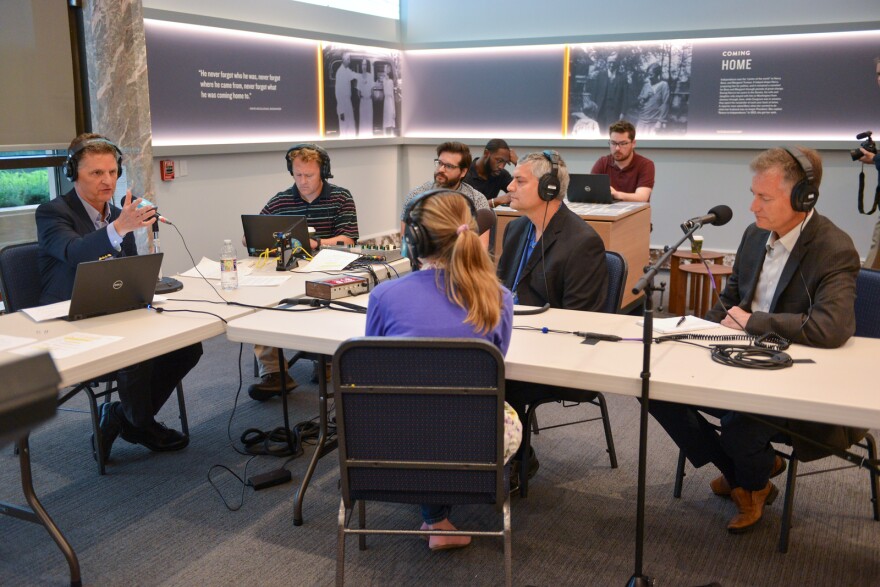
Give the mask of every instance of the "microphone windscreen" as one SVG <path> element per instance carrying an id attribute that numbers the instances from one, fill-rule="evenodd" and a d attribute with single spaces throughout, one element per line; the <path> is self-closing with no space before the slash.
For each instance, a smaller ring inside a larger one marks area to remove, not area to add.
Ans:
<path id="1" fill-rule="evenodd" d="M 478 234 L 482 234 L 493 227 L 496 222 L 496 215 L 491 209 L 485 208 L 477 211 L 476 217 L 476 221 L 478 228 Z"/>
<path id="2" fill-rule="evenodd" d="M 721 226 L 727 224 L 732 218 L 732 211 L 730 207 L 725 205 L 719 205 L 712 208 L 709 212 L 709 214 L 715 214 L 715 220 L 711 224 L 715 226 Z"/>

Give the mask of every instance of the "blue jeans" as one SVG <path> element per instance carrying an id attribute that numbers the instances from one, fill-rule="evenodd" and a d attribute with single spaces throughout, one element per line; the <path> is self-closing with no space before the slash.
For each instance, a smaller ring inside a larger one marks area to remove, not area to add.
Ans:
<path id="1" fill-rule="evenodd" d="M 433 525 L 447 519 L 451 511 L 451 505 L 446 505 L 424 504 L 420 506 L 423 520 L 426 524 Z"/>

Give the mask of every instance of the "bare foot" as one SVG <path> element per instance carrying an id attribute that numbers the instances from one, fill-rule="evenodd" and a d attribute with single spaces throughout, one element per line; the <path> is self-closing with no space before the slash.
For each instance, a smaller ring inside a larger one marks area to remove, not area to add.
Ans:
<path id="1" fill-rule="evenodd" d="M 461 548 L 468 546 L 471 542 L 471 536 L 465 536 L 431 535 L 429 541 L 429 547 L 432 551 L 439 550 Z M 422 530 L 458 530 L 447 518 L 435 524 L 431 525 L 423 523 L 421 527 Z"/>

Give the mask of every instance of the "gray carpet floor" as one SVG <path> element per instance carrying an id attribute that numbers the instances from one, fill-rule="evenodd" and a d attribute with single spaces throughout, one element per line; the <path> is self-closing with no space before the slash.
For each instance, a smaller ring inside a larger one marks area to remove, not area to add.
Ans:
<path id="1" fill-rule="evenodd" d="M 295 482 L 257 492 L 247 488 L 239 510 L 229 511 L 207 479 L 211 465 L 225 465 L 241 476 L 247 459 L 231 449 L 227 428 L 238 384 L 239 347 L 220 337 L 205 342 L 205 356 L 185 382 L 192 443 L 179 453 L 157 454 L 117 440 L 106 477 L 98 476 L 89 445 L 90 424 L 86 412 L 63 411 L 31 436 L 36 492 L 78 553 L 86 585 L 330 585 L 334 581 L 338 473 L 335 453 L 322 460 L 306 496 L 304 526 L 293 527 L 292 497 L 312 450 L 287 464 Z M 880 585 L 880 523 L 872 520 L 867 474 L 854 469 L 800 479 L 789 554 L 776 551 L 782 506 L 781 498 L 766 511 L 765 519 L 749 534 L 734 537 L 724 530 L 735 506 L 709 493 L 708 482 L 716 473 L 709 467 L 687 473 L 682 499 L 672 497 L 676 448 L 652 420 L 650 434 L 644 571 L 662 585 L 703 585 L 716 581 L 725 586 L 790 585 Z M 527 499 L 512 499 L 514 585 L 625 585 L 634 569 L 638 403 L 632 398 L 608 396 L 620 468 L 610 469 L 601 426 L 598 422 L 542 432 L 534 442 L 541 464 Z M 467 550 L 430 552 L 424 541 L 410 537 L 374 537 L 362 553 L 350 539 L 346 556 L 346 578 L 349 585 L 496 585 L 504 583 L 500 539 L 478 538 Z M 67 583 L 67 566 L 43 528 L 4 516 L 0 520 L 0 585 L 61 585 Z M 270 428 L 281 424 L 280 400 L 257 404 L 243 392 L 230 429 L 236 440 L 247 427 Z M 293 369 L 300 386 L 290 397 L 293 423 L 317 416 L 316 384 L 310 383 L 311 365 L 302 361 Z M 372 504 L 367 507 L 368 523 L 414 529 L 421 523 L 416 507 Z M 17 458 L 9 446 L 0 450 L 0 500 L 22 504 Z M 483 529 L 499 528 L 500 519 L 490 508 L 460 507 L 451 514 L 455 524 Z M 540 424 L 548 425 L 578 416 L 594 408 L 553 405 L 539 409 Z M 226 500 L 238 505 L 242 486 L 229 474 L 215 470 L 215 482 Z M 280 459 L 261 456 L 249 464 L 247 476 L 279 467 Z M 245 347 L 241 363 L 247 385 L 253 381 L 250 347 Z M 159 418 L 176 427 L 177 410 L 171 401 Z M 801 467 L 805 471 L 839 464 L 826 460 Z M 87 409 L 81 396 L 64 408 Z"/>

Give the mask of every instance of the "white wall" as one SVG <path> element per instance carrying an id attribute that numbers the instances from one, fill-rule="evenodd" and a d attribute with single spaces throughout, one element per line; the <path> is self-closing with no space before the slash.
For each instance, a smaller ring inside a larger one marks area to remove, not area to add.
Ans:
<path id="1" fill-rule="evenodd" d="M 322 37 L 328 40 L 327 35 L 369 39 L 395 44 L 400 41 L 399 21 L 395 20 L 287 0 L 142 0 L 146 16 L 152 18 L 151 11 L 165 11 L 179 13 L 183 22 L 210 24 L 210 19 L 222 19 L 297 31 L 309 31 L 326 34 Z"/>
<path id="2" fill-rule="evenodd" d="M 230 237 L 236 245 L 240 255 L 246 254 L 241 242 L 242 230 L 240 214 L 258 214 L 270 197 L 292 185 L 292 179 L 284 166 L 284 150 L 278 152 L 189 156 L 175 158 L 186 162 L 188 175 L 169 182 L 159 180 L 158 159 L 154 166 L 155 200 L 161 213 L 177 225 L 197 263 L 203 255 L 217 260 L 223 240 Z M 360 235 L 367 236 L 399 229 L 396 194 L 401 190 L 397 176 L 399 146 L 375 146 L 366 148 L 347 148 L 329 149 L 334 177 L 331 182 L 351 190 L 357 207 Z M 163 226 L 161 230 L 161 244 L 166 256 L 163 266 L 165 274 L 182 271 L 192 265 L 174 228 Z"/>
<path id="3" fill-rule="evenodd" d="M 552 39 L 580 40 L 586 37 L 598 37 L 628 39 L 650 39 L 659 34 L 663 39 L 672 34 L 679 38 L 688 38 L 687 33 L 711 31 L 713 36 L 742 34 L 737 29 L 755 30 L 772 27 L 808 27 L 870 22 L 880 20 L 880 4 L 875 0 L 837 0 L 833 2 L 806 3 L 801 0 L 741 0 L 734 2 L 707 2 L 703 0 L 668 0 L 661 2 L 646 0 L 617 4 L 592 0 L 551 0 L 547 3 L 530 0 L 508 0 L 502 3 L 467 0 L 447 0 L 440 5 L 423 0 L 401 0 L 402 42 L 407 45 L 437 44 L 441 45 L 503 40 Z"/>

